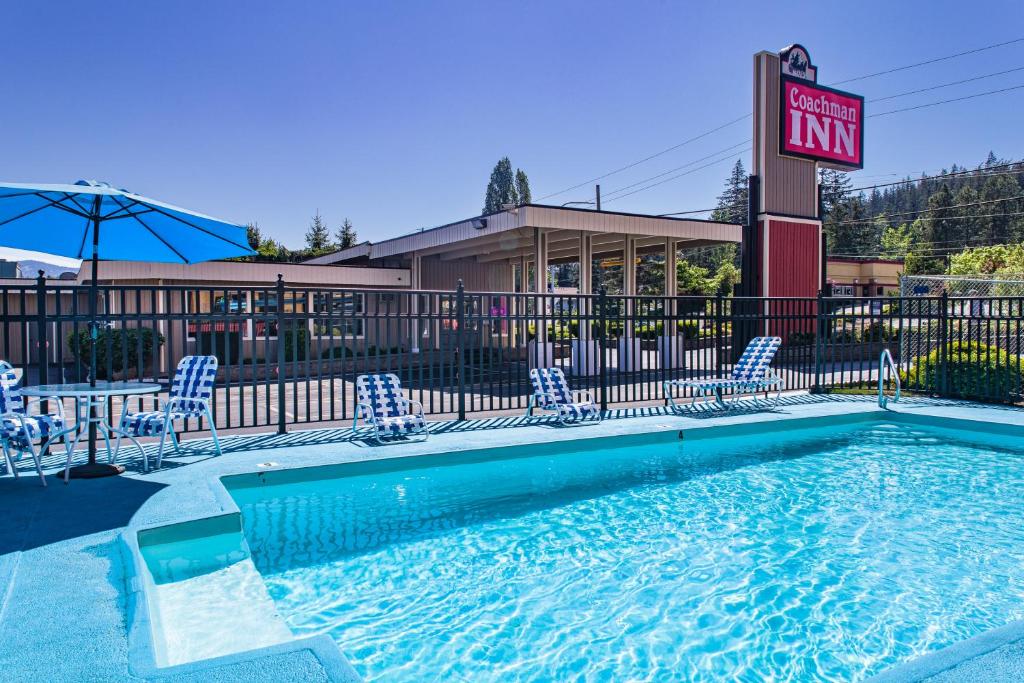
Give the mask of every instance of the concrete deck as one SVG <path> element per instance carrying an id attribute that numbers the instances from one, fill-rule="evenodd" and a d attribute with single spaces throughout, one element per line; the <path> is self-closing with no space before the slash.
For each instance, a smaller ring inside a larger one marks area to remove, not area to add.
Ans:
<path id="1" fill-rule="evenodd" d="M 308 681 L 353 680 L 353 673 L 327 635 L 203 662 L 157 670 L 145 662 L 136 601 L 138 586 L 122 534 L 140 529 L 233 511 L 233 503 L 218 481 L 219 476 L 252 471 L 269 460 L 281 467 L 301 467 L 503 446 L 665 430 L 687 430 L 738 423 L 776 424 L 781 420 L 875 412 L 878 405 L 864 397 L 788 395 L 775 411 L 700 411 L 674 416 L 657 407 L 614 412 L 599 426 L 559 429 L 547 418 L 498 418 L 460 423 L 435 423 L 428 442 L 379 447 L 369 446 L 344 429 L 224 437 L 224 457 L 215 457 L 209 440 L 185 442 L 182 454 L 170 454 L 161 471 L 142 474 L 134 449 L 122 452 L 130 469 L 124 476 L 90 481 L 77 480 L 66 486 L 53 476 L 44 490 L 27 461 L 21 461 L 21 478 L 0 477 L 0 597 L 0 676 L 4 681 Z M 980 636 L 889 672 L 882 680 L 1020 681 L 1024 667 L 1024 627 L 1023 623 Z M 1024 426 L 1024 410 L 947 401 L 910 400 L 896 405 L 897 412 Z M 45 462 L 52 473 L 63 464 L 55 454 Z"/>

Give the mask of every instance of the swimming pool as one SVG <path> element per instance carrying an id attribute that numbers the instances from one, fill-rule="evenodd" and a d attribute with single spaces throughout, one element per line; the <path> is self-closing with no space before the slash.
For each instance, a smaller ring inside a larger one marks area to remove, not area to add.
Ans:
<path id="1" fill-rule="evenodd" d="M 295 634 L 329 633 L 360 674 L 371 680 L 666 680 L 837 680 L 855 680 L 1024 616 L 1024 439 L 896 422 L 872 421 L 810 429 L 701 438 L 677 432 L 566 443 L 344 466 L 345 476 L 317 480 L 317 469 L 226 478 L 228 489 L 240 508 L 251 555 L 280 613 Z"/>

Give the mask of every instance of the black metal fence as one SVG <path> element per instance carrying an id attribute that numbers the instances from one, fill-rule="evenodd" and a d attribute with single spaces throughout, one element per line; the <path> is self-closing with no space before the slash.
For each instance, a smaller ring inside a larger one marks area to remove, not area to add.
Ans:
<path id="1" fill-rule="evenodd" d="M 774 364 L 788 388 L 821 391 L 876 389 L 882 349 L 889 349 L 899 368 L 905 391 L 1010 403 L 1022 401 L 1021 337 L 1024 297 L 810 298 L 663 297 L 491 292 L 383 290 L 291 287 L 280 281 L 263 287 L 100 286 L 97 379 L 148 379 L 168 386 L 179 357 L 189 354 L 215 354 L 220 360 L 214 412 L 217 429 L 275 428 L 336 423 L 353 419 L 355 377 L 369 372 L 393 372 L 429 415 L 457 419 L 526 410 L 530 392 L 528 369 L 538 366 L 561 366 L 574 388 L 590 390 L 603 407 L 655 405 L 665 401 L 664 380 L 727 376 L 749 339 L 758 335 L 782 336 L 783 344 Z M 87 381 L 90 342 L 87 286 L 40 280 L 0 287 L 0 357 L 25 370 L 27 383 Z M 132 399 L 136 409 L 153 405 L 151 399 Z M 203 430 L 198 420 L 186 428 Z"/>

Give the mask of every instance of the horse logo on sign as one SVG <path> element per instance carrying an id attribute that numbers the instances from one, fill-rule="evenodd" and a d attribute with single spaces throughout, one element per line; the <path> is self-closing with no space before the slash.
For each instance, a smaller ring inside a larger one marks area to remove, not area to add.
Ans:
<path id="1" fill-rule="evenodd" d="M 812 82 L 816 82 L 816 67 L 812 65 L 808 51 L 802 46 L 798 44 L 793 44 L 780 52 L 781 72 L 786 75 L 808 81 Z"/>

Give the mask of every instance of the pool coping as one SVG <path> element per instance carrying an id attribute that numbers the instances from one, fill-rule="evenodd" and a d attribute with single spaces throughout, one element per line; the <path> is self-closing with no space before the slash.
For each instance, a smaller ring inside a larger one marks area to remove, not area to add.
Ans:
<path id="1" fill-rule="evenodd" d="M 226 664 L 303 650 L 311 651 L 333 681 L 356 681 L 361 680 L 334 641 L 327 634 L 297 638 L 285 643 L 167 667 L 157 667 L 154 656 L 151 619 L 143 577 L 148 575 L 138 544 L 139 533 L 213 517 L 241 514 L 222 479 L 238 475 L 315 468 L 334 468 L 361 462 L 388 461 L 399 469 L 405 459 L 432 455 L 453 454 L 592 438 L 676 432 L 712 436 L 714 432 L 758 432 L 790 429 L 799 423 L 843 416 L 843 422 L 870 421 L 886 414 L 899 415 L 899 421 L 933 423 L 938 418 L 1001 431 L 1024 431 L 1024 410 L 996 410 L 980 404 L 890 404 L 889 411 L 864 401 L 816 404 L 783 411 L 721 413 L 712 417 L 681 414 L 669 414 L 625 419 L 584 426 L 559 428 L 545 425 L 475 432 L 475 439 L 463 439 L 458 432 L 433 435 L 425 442 L 368 448 L 352 442 L 310 448 L 266 469 L 258 466 L 268 458 L 267 451 L 242 452 L 169 471 L 144 475 L 170 485 L 141 507 L 120 534 L 130 575 L 128 591 L 128 645 L 130 673 L 147 679 L 175 674 L 194 674 Z M 1024 637 L 1024 621 L 990 631 L 897 666 L 874 677 L 873 682 L 915 681 L 948 670 Z M 187 510 L 175 504 L 173 491 L 184 485 L 201 494 Z"/>

